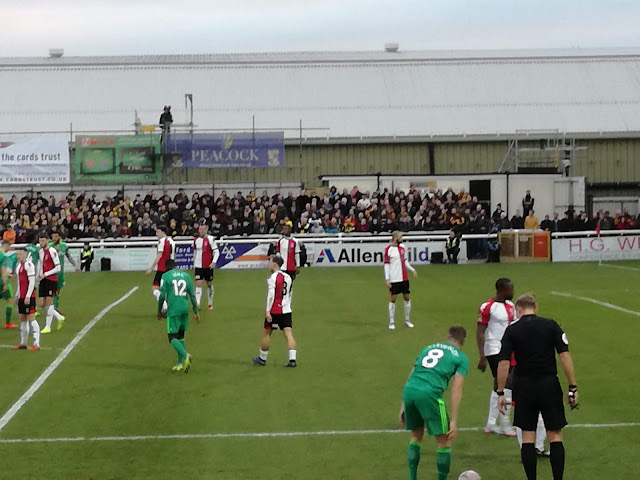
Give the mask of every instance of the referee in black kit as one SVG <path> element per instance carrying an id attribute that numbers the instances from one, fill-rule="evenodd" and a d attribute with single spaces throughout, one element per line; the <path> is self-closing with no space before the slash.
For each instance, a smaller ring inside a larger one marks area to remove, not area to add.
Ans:
<path id="1" fill-rule="evenodd" d="M 557 374 L 555 351 L 559 354 L 562 367 L 569 383 L 568 402 L 572 409 L 578 405 L 578 394 L 572 358 L 568 350 L 568 339 L 561 327 L 553 320 L 537 316 L 537 302 L 534 294 L 528 293 L 518 298 L 516 302 L 517 321 L 508 326 L 502 339 L 497 378 L 500 411 L 506 411 L 504 390 L 508 375 L 512 352 L 515 356 L 516 364 L 514 372 L 513 397 L 515 402 L 514 425 L 522 429 L 523 441 L 521 451 L 522 463 L 528 480 L 535 480 L 537 463 L 535 440 L 538 415 L 542 414 L 550 444 L 550 459 L 554 480 L 563 480 L 565 456 L 563 443 L 562 428 L 567 425 L 563 402 L 563 392 Z"/>

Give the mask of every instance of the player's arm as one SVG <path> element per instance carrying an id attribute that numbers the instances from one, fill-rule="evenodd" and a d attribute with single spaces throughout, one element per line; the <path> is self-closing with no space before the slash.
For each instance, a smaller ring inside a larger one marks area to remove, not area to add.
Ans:
<path id="1" fill-rule="evenodd" d="M 408 258 L 406 258 L 405 261 L 405 266 L 408 270 L 412 272 L 414 277 L 417 277 L 418 275 L 416 270 L 409 262 Z"/>
<path id="2" fill-rule="evenodd" d="M 400 423 L 404 428 L 405 424 L 405 414 L 404 416 L 405 411 L 404 402 L 402 402 L 401 405 L 399 413 L 399 421 Z M 408 379 L 410 378 L 413 373 L 415 369 L 415 366 L 411 371 L 408 377 Z"/>
<path id="3" fill-rule="evenodd" d="M 189 277 L 189 279 L 187 283 L 187 293 L 191 301 L 191 302 L 195 316 L 195 320 L 199 322 L 198 312 L 199 314 L 196 297 L 195 296 L 193 282 L 191 281 L 191 277 Z"/>
<path id="4" fill-rule="evenodd" d="M 390 278 L 390 259 L 388 253 L 388 247 L 385 248 L 384 257 L 384 266 L 383 264 L 384 272 L 384 276 L 387 287 L 389 288 L 391 287 Z"/>
<path id="5" fill-rule="evenodd" d="M 558 324 L 554 322 L 554 336 L 555 348 L 559 356 L 561 364 L 569 385 L 568 402 L 572 409 L 578 405 L 578 390 L 576 382 L 574 365 L 568 346 L 568 339 L 566 334 Z"/>
<path id="6" fill-rule="evenodd" d="M 71 255 L 69 250 L 68 249 L 65 253 L 65 256 L 69 261 L 76 271 L 79 271 L 79 269 Z"/>
<path id="7" fill-rule="evenodd" d="M 300 261 L 300 254 L 301 254 L 299 241 L 296 240 L 295 243 L 295 269 L 296 273 L 299 273 L 301 264 Z"/>
<path id="8" fill-rule="evenodd" d="M 217 242 L 214 241 L 211 243 L 212 247 L 212 262 L 210 266 L 213 270 L 217 264 L 220 254 L 219 247 Z"/>
<path id="9" fill-rule="evenodd" d="M 271 314 L 270 312 L 272 307 L 275 300 L 275 293 L 276 283 L 274 278 L 270 277 L 267 281 L 268 291 L 267 290 L 266 309 L 265 317 L 269 323 L 271 321 Z"/>
<path id="10" fill-rule="evenodd" d="M 59 273 L 61 269 L 60 264 L 59 257 L 57 252 L 54 248 L 50 248 L 50 254 L 54 265 L 52 269 L 45 272 L 44 271 L 42 276 L 46 278 L 47 277 Z"/>
<path id="11" fill-rule="evenodd" d="M 479 315 L 477 321 L 476 339 L 479 355 L 479 359 L 478 368 L 481 372 L 485 372 L 487 364 L 484 352 L 485 334 L 488 327 L 489 317 L 489 312 L 490 308 L 487 304 L 483 304 L 480 308 Z"/>
<path id="12" fill-rule="evenodd" d="M 451 391 L 451 412 L 448 436 L 451 441 L 457 436 L 457 425 L 459 408 L 462 398 L 463 385 L 465 377 L 460 373 L 456 373 L 454 376 Z"/>
<path id="13" fill-rule="evenodd" d="M 160 260 L 162 256 L 162 252 L 158 252 L 152 264 L 149 268 L 146 273 L 148 275 L 152 272 Z"/>
<path id="14" fill-rule="evenodd" d="M 8 278 L 7 267 L 3 265 L 1 266 L 0 267 L 0 277 L 2 280 L 3 287 L 2 292 L 7 291 L 8 287 Z"/>
<path id="15" fill-rule="evenodd" d="M 501 341 L 501 350 L 499 354 L 499 360 L 497 372 L 497 393 L 499 397 L 498 402 L 499 409 L 502 414 L 506 413 L 506 403 L 504 395 L 504 391 L 509 374 L 510 363 L 513 350 L 511 335 L 511 327 L 507 327 L 505 332 Z"/>

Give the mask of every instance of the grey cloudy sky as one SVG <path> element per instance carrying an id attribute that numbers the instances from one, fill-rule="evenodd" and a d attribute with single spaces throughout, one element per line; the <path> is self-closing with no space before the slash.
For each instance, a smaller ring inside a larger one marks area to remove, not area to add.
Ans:
<path id="1" fill-rule="evenodd" d="M 51 47 L 63 47 L 67 55 L 149 54 L 335 50 L 379 50 L 385 42 L 398 41 L 403 50 L 436 49 L 481 49 L 575 47 L 640 47 L 640 0 L 355 0 L 136 0 L 32 0 L 26 1 L 0 0 L 0 56 L 45 56 Z"/>

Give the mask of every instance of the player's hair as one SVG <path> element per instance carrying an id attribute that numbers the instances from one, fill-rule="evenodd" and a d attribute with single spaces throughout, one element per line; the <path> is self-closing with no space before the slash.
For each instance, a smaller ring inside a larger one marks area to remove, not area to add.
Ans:
<path id="1" fill-rule="evenodd" d="M 535 294 L 530 292 L 528 292 L 521 295 L 517 300 L 515 306 L 525 309 L 533 309 L 537 308 L 537 300 Z"/>
<path id="2" fill-rule="evenodd" d="M 49 238 L 48 233 L 47 235 L 46 231 L 42 231 L 39 235 L 38 238 L 41 239 L 43 238 L 48 240 Z"/>
<path id="3" fill-rule="evenodd" d="M 467 333 L 465 327 L 458 325 L 454 325 L 449 328 L 448 332 L 448 336 L 452 339 L 462 344 L 463 344 L 466 338 Z"/>
<path id="4" fill-rule="evenodd" d="M 511 284 L 513 282 L 508 278 L 504 278 L 504 277 L 498 279 L 495 284 L 496 291 L 500 291 L 504 290 L 507 286 Z"/>
<path id="5" fill-rule="evenodd" d="M 281 256 L 277 255 L 276 256 L 272 256 L 271 261 L 275 263 L 280 267 L 282 267 L 284 263 L 284 259 Z"/>
<path id="6" fill-rule="evenodd" d="M 156 227 L 157 232 L 158 230 L 161 231 L 166 234 L 167 230 L 167 227 L 163 225 L 160 225 Z"/>
<path id="7" fill-rule="evenodd" d="M 165 267 L 167 272 L 168 271 L 173 269 L 176 267 L 176 263 L 175 260 L 171 259 L 167 259 L 165 262 Z"/>

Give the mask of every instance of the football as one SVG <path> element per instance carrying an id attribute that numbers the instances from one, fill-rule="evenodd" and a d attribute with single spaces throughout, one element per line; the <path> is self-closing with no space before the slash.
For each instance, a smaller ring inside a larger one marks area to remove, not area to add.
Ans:
<path id="1" fill-rule="evenodd" d="M 476 472 L 472 470 L 468 470 L 462 473 L 461 473 L 457 480 L 482 480 L 482 477 Z"/>

